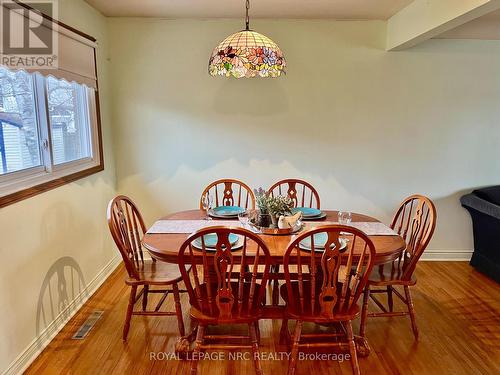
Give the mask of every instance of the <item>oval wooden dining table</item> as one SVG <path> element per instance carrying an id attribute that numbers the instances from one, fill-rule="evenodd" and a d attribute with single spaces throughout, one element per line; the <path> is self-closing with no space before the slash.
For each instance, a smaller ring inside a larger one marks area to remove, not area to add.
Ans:
<path id="1" fill-rule="evenodd" d="M 178 252 L 180 247 L 189 235 L 185 233 L 156 233 L 145 235 L 142 242 L 145 247 L 155 259 L 171 263 L 177 263 Z M 375 264 L 383 264 L 397 259 L 406 246 L 404 241 L 400 236 L 382 235 L 369 236 L 373 242 L 376 249 Z M 268 247 L 274 264 L 278 265 L 282 264 L 284 254 L 288 244 L 293 236 L 289 235 L 274 236 L 261 234 L 261 237 Z M 172 214 L 162 218 L 159 220 L 202 220 L 207 216 L 203 210 L 189 210 Z M 308 227 L 318 226 L 330 222 L 336 222 L 338 218 L 338 211 L 325 211 L 326 217 L 319 221 L 309 222 L 305 222 Z M 377 219 L 362 214 L 352 213 L 352 222 L 377 222 Z M 227 220 L 228 226 L 235 222 L 235 219 Z"/>
<path id="2" fill-rule="evenodd" d="M 190 234 L 184 233 L 147 233 L 144 237 L 142 243 L 152 257 L 160 261 L 172 263 L 178 263 L 178 254 L 180 247 Z M 376 252 L 374 263 L 380 265 L 397 259 L 406 246 L 404 239 L 397 235 L 375 235 L 369 236 L 374 244 Z M 283 257 L 288 244 L 295 235 L 287 235 L 277 236 L 260 234 L 269 249 L 274 266 L 283 265 Z M 203 220 L 206 216 L 205 211 L 199 209 L 179 212 L 164 217 L 159 220 Z M 273 303 L 264 307 L 263 319 L 282 319 L 284 315 L 284 306 Z M 323 225 L 329 222 L 338 222 L 338 212 L 328 210 L 324 219 L 317 221 L 305 222 L 308 228 Z M 356 345 L 360 356 L 366 356 L 371 352 L 365 337 L 355 336 Z M 180 340 L 176 346 L 176 351 L 185 353 L 190 342 L 194 341 L 195 333 L 194 328 L 190 334 Z M 378 222 L 378 220 L 367 215 L 352 213 L 352 222 Z M 235 219 L 227 220 L 227 226 L 235 225 Z M 285 335 L 281 332 L 280 342 Z M 219 218 L 216 225 L 220 225 Z M 275 296 L 273 292 L 273 302 Z"/>

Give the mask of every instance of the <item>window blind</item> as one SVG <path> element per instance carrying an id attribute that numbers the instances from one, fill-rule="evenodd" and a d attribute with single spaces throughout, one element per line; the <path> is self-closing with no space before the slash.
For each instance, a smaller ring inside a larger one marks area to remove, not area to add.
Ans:
<path id="1" fill-rule="evenodd" d="M 23 38 L 25 38 L 26 22 L 31 26 L 40 26 L 38 32 L 41 33 L 55 33 L 53 40 L 54 44 L 53 48 L 56 59 L 56 64 L 57 68 L 37 68 L 33 66 L 19 67 L 28 71 L 36 71 L 46 76 L 51 75 L 57 78 L 66 80 L 69 82 L 74 81 L 92 88 L 97 89 L 96 59 L 96 52 L 97 44 L 93 38 L 88 36 L 50 18 L 26 6 L 18 7 L 22 4 L 15 4 L 16 8 L 12 9 L 12 3 L 3 3 L 4 11 L 8 11 L 10 27 L 10 43 L 14 45 L 23 45 Z M 33 34 L 29 34 L 30 42 L 36 46 L 37 39 Z"/>

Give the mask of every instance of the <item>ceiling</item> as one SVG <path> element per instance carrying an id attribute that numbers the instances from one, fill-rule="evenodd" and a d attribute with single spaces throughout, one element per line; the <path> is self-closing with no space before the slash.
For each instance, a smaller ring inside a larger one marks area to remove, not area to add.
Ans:
<path id="1" fill-rule="evenodd" d="M 386 20 L 413 1 L 414 0 L 251 0 L 251 17 L 258 18 L 314 18 Z M 105 16 L 130 17 L 194 18 L 237 18 L 245 16 L 245 0 L 111 0 L 85 0 Z"/>

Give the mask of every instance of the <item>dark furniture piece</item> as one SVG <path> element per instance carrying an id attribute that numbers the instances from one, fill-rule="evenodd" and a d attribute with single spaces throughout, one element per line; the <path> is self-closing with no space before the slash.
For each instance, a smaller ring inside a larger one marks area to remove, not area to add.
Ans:
<path id="1" fill-rule="evenodd" d="M 470 194 L 465 195 L 460 199 L 462 206 L 468 210 L 472 218 L 474 241 L 474 251 L 470 263 L 475 268 L 480 272 L 490 277 L 500 284 L 500 185 L 486 188 L 475 190 Z"/>

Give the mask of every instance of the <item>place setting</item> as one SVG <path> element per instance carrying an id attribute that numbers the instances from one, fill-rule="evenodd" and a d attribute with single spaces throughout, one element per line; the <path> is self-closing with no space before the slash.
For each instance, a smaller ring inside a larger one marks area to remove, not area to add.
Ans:
<path id="1" fill-rule="evenodd" d="M 213 197 L 208 192 L 202 196 L 201 202 L 203 210 L 205 210 L 206 214 L 205 220 L 220 219 L 237 219 L 239 214 L 243 213 L 247 210 L 243 207 L 232 205 L 227 205 L 217 206 L 213 207 Z"/>
<path id="2" fill-rule="evenodd" d="M 204 249 L 209 252 L 217 252 L 217 246 L 219 239 L 217 233 L 210 233 L 204 235 L 197 238 L 191 243 L 193 247 L 199 250 L 203 250 Z M 243 246 L 243 241 L 242 237 L 231 232 L 228 236 L 229 243 L 230 245 L 231 251 L 240 250 Z M 222 249 L 226 248 L 223 244 Z"/>
<path id="3" fill-rule="evenodd" d="M 295 207 L 291 209 L 291 213 L 295 214 L 299 212 L 303 215 L 301 216 L 303 221 L 312 221 L 325 219 L 327 215 L 326 212 L 322 211 L 319 209 L 311 207 Z"/>
<path id="4" fill-rule="evenodd" d="M 299 247 L 301 250 L 312 251 L 314 246 L 314 252 L 324 252 L 326 247 L 326 243 L 328 242 L 328 234 L 325 232 L 321 232 L 305 238 L 299 242 Z M 349 241 L 349 239 L 343 236 L 338 238 L 340 246 L 339 251 L 341 252 L 346 249 Z M 331 249 L 335 249 L 336 244 L 332 243 L 330 247 Z"/>

